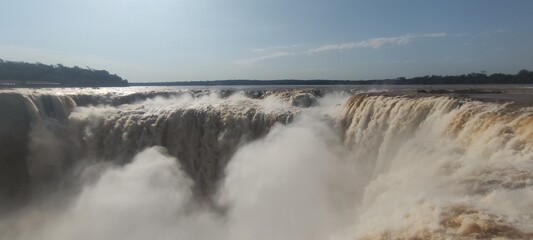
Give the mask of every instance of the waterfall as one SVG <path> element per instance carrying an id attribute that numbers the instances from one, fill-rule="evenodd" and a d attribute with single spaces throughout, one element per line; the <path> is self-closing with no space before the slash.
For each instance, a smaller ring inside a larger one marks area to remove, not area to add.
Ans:
<path id="1" fill-rule="evenodd" d="M 473 100 L 467 97 L 416 94 L 360 93 L 356 91 L 304 89 L 285 90 L 149 89 L 132 90 L 94 89 L 88 91 L 16 90 L 0 92 L 0 203 L 0 231 L 10 239 L 177 239 L 382 239 L 533 238 L 533 107 L 523 104 Z"/>

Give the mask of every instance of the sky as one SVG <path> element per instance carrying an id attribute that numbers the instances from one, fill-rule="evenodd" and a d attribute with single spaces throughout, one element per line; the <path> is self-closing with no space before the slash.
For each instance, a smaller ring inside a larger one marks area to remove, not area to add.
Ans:
<path id="1" fill-rule="evenodd" d="M 327 79 L 358 80 L 435 75 L 451 75 L 485 71 L 489 73 L 515 73 L 522 69 L 533 70 L 533 0 L 261 0 L 4 0 L 0 0 L 0 59 L 105 69 L 133 82 L 210 80 L 227 79 Z"/>

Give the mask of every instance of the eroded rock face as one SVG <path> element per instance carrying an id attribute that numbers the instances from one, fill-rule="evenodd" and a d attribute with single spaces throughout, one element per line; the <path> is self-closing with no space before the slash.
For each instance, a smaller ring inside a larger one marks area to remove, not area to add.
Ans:
<path id="1" fill-rule="evenodd" d="M 0 205 L 5 205 L 10 202 L 17 201 L 24 198 L 28 193 L 30 180 L 29 177 L 27 164 L 25 160 L 28 153 L 28 134 L 30 126 L 30 117 L 25 107 L 24 96 L 12 93 L 10 94 L 0 94 L 0 173 Z"/>

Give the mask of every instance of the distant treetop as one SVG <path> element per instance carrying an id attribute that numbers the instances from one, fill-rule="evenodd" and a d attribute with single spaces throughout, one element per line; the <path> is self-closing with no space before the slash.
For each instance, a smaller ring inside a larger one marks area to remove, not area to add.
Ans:
<path id="1" fill-rule="evenodd" d="M 14 84 L 17 86 L 45 86 L 76 87 L 124 86 L 128 86 L 128 82 L 115 74 L 111 74 L 105 70 L 96 70 L 88 67 L 86 68 L 81 68 L 77 66 L 73 67 L 66 67 L 61 64 L 53 65 L 47 65 L 40 63 L 33 63 L 6 61 L 0 59 L 0 82 Z"/>
<path id="2" fill-rule="evenodd" d="M 533 71 L 522 70 L 515 74 L 506 74 L 498 73 L 487 75 L 485 71 L 478 73 L 474 73 L 459 75 L 440 76 L 438 75 L 430 75 L 410 78 L 400 77 L 393 79 L 367 80 L 321 80 L 323 79 L 307 80 L 287 79 L 281 80 L 249 80 L 245 79 L 235 80 L 192 81 L 162 82 L 150 82 L 140 83 L 142 82 L 129 83 L 130 86 L 204 86 L 227 85 L 424 85 L 465 84 L 533 84 Z"/>

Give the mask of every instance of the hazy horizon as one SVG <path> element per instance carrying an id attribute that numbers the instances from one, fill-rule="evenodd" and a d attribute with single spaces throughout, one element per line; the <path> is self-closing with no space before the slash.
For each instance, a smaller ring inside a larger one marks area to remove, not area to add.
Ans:
<path id="1" fill-rule="evenodd" d="M 254 2 L 239 0 L 223 1 L 172 1 L 168 0 L 80 1 L 54 0 L 50 1 L 22 0 L 2 3 L 0 10 L 0 26 L 3 32 L 0 42 L 0 60 L 21 61 L 105 69 L 133 82 L 180 81 L 235 79 L 323 79 L 360 80 L 433 75 L 453 75 L 484 71 L 488 73 L 515 73 L 522 69 L 533 69 L 533 17 L 530 13 L 533 2 L 525 0 L 509 1 L 484 0 L 461 1 L 289 1 Z"/>

